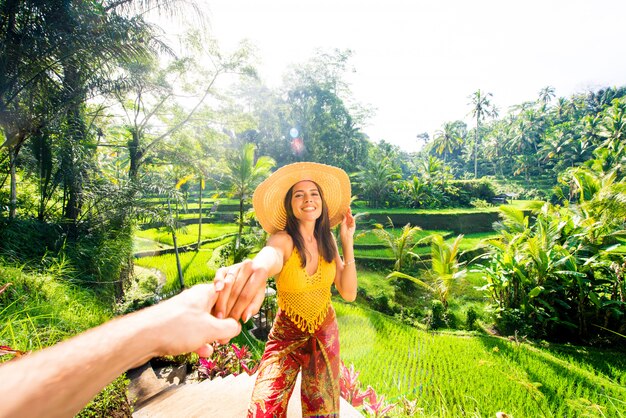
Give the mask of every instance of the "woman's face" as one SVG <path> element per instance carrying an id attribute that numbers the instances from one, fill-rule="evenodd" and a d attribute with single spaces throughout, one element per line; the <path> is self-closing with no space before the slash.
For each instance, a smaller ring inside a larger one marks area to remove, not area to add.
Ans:
<path id="1" fill-rule="evenodd" d="M 295 217 L 300 221 L 314 221 L 322 215 L 322 199 L 317 186 L 313 181 L 302 181 L 295 184 L 292 188 L 291 208 Z"/>

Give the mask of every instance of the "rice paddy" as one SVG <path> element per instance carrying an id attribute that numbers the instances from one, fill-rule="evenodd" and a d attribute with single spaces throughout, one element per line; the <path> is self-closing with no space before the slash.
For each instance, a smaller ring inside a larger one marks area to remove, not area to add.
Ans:
<path id="1" fill-rule="evenodd" d="M 370 385 L 396 403 L 404 396 L 417 401 L 425 416 L 477 416 L 494 417 L 499 410 L 515 417 L 613 416 L 618 418 L 626 414 L 626 389 L 622 384 L 626 371 L 625 360 L 617 360 L 624 354 L 605 352 L 591 349 L 613 366 L 609 371 L 589 363 L 583 365 L 573 362 L 557 350 L 550 351 L 543 348 L 495 337 L 469 334 L 461 335 L 425 332 L 399 323 L 379 313 L 354 305 L 336 303 L 340 332 L 342 359 L 347 364 L 354 363 L 356 369 L 361 372 L 360 379 L 363 385 Z M 397 408 L 396 414 L 402 415 L 401 408 Z"/>

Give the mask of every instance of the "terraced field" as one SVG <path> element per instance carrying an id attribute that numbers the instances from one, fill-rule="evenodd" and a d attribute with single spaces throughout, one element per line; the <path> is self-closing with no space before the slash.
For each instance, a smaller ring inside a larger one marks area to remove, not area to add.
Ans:
<path id="1" fill-rule="evenodd" d="M 396 402 L 404 396 L 417 400 L 425 416 L 450 417 L 468 416 L 493 417 L 499 410 L 515 417 L 621 417 L 626 415 L 626 356 L 622 353 L 589 349 L 568 349 L 558 346 L 536 346 L 485 335 L 430 333 L 401 324 L 377 312 L 354 305 L 335 303 L 339 323 L 342 357 L 346 364 L 353 363 L 359 372 L 362 385 L 370 385 Z M 395 413 L 402 415 L 400 406 Z"/>

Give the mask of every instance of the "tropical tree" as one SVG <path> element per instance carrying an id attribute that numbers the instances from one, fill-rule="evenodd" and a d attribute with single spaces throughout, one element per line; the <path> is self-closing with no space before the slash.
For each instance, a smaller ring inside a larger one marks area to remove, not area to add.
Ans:
<path id="1" fill-rule="evenodd" d="M 285 87 L 291 127 L 297 129 L 297 159 L 301 159 L 334 165 L 351 172 L 367 158 L 368 142 L 359 127 L 369 115 L 369 111 L 358 104 L 347 101 L 351 94 L 347 84 L 344 79 L 344 75 L 349 69 L 349 61 L 352 51 L 336 49 L 330 52 L 319 52 L 310 60 L 293 68 L 285 77 Z M 283 131 L 283 135 L 289 138 L 288 132 Z"/>
<path id="2" fill-rule="evenodd" d="M 0 81 L 0 129 L 3 133 L 10 160 L 11 190 L 10 216 L 15 217 L 16 195 L 15 164 L 23 143 L 35 135 L 50 142 L 51 136 L 40 134 L 55 126 L 63 131 L 64 149 L 61 153 L 67 199 L 65 207 L 65 216 L 76 221 L 82 204 L 82 186 L 86 173 L 83 161 L 94 154 L 83 149 L 83 142 L 90 142 L 83 106 L 89 95 L 105 90 L 115 72 L 114 68 L 121 62 L 134 60 L 141 56 L 151 53 L 153 37 L 150 27 L 141 19 L 132 19 L 118 14 L 116 6 L 104 7 L 93 2 L 72 2 L 65 0 L 48 1 L 31 0 L 23 2 L 7 1 L 0 4 L 0 71 L 3 75 Z"/>
<path id="3" fill-rule="evenodd" d="M 262 156 L 255 160 L 255 148 L 253 144 L 246 144 L 240 149 L 235 151 L 226 163 L 226 168 L 222 181 L 230 190 L 232 196 L 239 200 L 238 234 L 236 240 L 235 249 L 238 250 L 240 246 L 244 223 L 244 205 L 251 197 L 254 190 L 259 183 L 268 176 L 275 163 L 270 157 Z"/>
<path id="4" fill-rule="evenodd" d="M 551 101 L 555 96 L 555 88 L 551 86 L 546 86 L 540 90 L 538 100 L 542 105 L 544 107 L 546 107 Z"/>
<path id="5" fill-rule="evenodd" d="M 427 206 L 430 201 L 432 201 L 432 196 L 429 184 L 421 180 L 418 176 L 413 176 L 412 179 L 403 181 L 398 190 L 405 195 L 408 201 L 408 204 L 412 207 L 419 208 Z"/>
<path id="6" fill-rule="evenodd" d="M 430 144 L 438 155 L 443 157 L 444 163 L 455 152 L 459 149 L 465 138 L 467 128 L 465 123 L 461 121 L 456 121 L 452 122 L 446 122 L 443 126 L 441 130 L 436 131 L 433 140 Z"/>
<path id="7" fill-rule="evenodd" d="M 400 175 L 397 168 L 393 165 L 387 157 L 380 159 L 368 159 L 365 165 L 361 167 L 360 171 L 354 174 L 357 185 L 362 192 L 362 198 L 366 199 L 371 207 L 379 207 L 388 197 L 393 190 L 394 182 L 400 179 Z"/>
<path id="8" fill-rule="evenodd" d="M 115 97 L 118 105 L 122 108 L 127 136 L 129 167 L 129 178 L 135 183 L 143 164 L 149 160 L 155 148 L 190 122 L 210 96 L 215 93 L 215 83 L 223 74 L 234 74 L 242 76 L 254 76 L 254 70 L 248 63 L 250 51 L 246 45 L 228 55 L 221 53 L 214 41 L 204 40 L 196 33 L 192 33 L 187 37 L 190 48 L 196 55 L 173 60 L 164 67 L 160 67 L 157 59 L 152 57 L 124 66 L 129 81 L 115 89 Z M 185 106 L 179 102 L 183 93 L 189 104 L 189 95 L 194 97 L 191 105 Z M 212 68 L 198 63 L 199 56 L 208 59 L 212 64 Z"/>
<path id="9" fill-rule="evenodd" d="M 478 155 L 479 139 L 481 124 L 486 117 L 497 117 L 498 112 L 494 105 L 491 102 L 492 93 L 484 93 L 479 89 L 471 95 L 469 97 L 471 101 L 470 104 L 472 107 L 471 114 L 476 120 L 475 137 L 473 147 L 474 174 L 474 178 L 477 178 L 477 163 Z"/>
<path id="10" fill-rule="evenodd" d="M 624 240 L 626 212 L 626 185 L 617 179 L 615 169 L 603 173 L 599 162 L 591 162 L 589 167 L 584 166 L 568 169 L 559 180 L 570 191 L 567 197 L 564 191 L 559 194 L 566 201 L 574 200 L 578 203 L 558 208 L 547 203 L 534 213 L 533 224 L 521 211 L 510 208 L 503 212 L 505 220 L 502 225 L 501 238 L 489 241 L 491 249 L 482 268 L 489 283 L 486 287 L 498 309 L 498 322 L 506 332 L 517 330 L 535 336 L 562 337 L 566 335 L 587 338 L 591 335 L 590 325 L 597 325 L 622 333 L 626 307 L 623 294 L 625 285 L 619 279 L 623 258 L 616 250 L 616 240 Z"/>
<path id="11" fill-rule="evenodd" d="M 411 253 L 410 252 L 417 243 L 416 235 L 421 229 L 420 227 L 407 224 L 403 227 L 399 234 L 394 234 L 394 225 L 390 218 L 388 218 L 388 229 L 385 229 L 382 224 L 375 224 L 372 232 L 392 251 L 395 262 L 394 263 L 394 271 L 402 271 L 405 264 L 408 260 Z"/>

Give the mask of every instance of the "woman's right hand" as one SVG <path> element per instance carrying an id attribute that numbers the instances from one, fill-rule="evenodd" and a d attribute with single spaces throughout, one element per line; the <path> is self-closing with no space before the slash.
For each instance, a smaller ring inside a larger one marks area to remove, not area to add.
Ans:
<path id="1" fill-rule="evenodd" d="M 213 315 L 219 318 L 225 318 L 229 317 L 246 322 L 259 311 L 264 300 L 266 284 L 269 274 L 267 269 L 262 267 L 250 260 L 246 260 L 240 263 L 218 269 L 214 279 L 214 284 L 215 288 L 218 293 L 218 297 L 212 311 Z"/>

